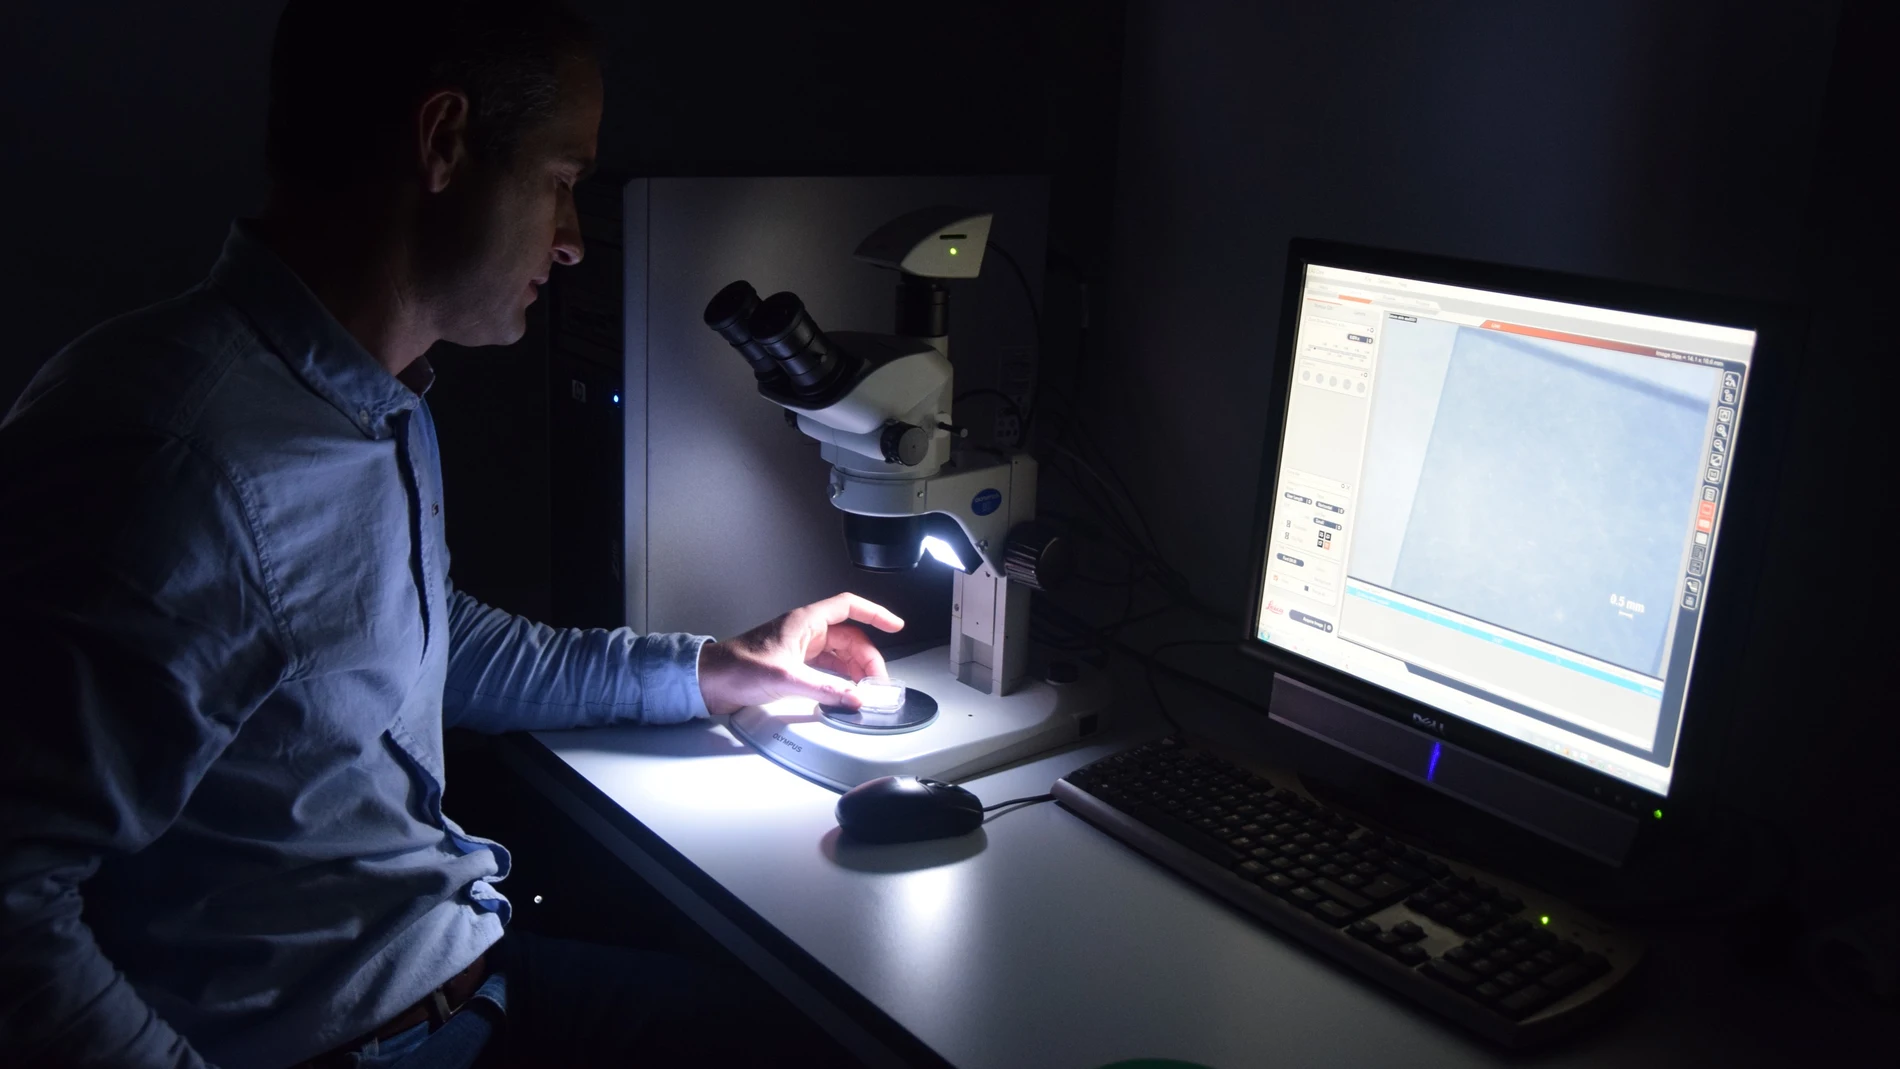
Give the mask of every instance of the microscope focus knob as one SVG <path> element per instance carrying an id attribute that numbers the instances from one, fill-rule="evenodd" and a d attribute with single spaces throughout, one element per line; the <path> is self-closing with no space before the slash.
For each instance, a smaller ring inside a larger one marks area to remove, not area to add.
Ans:
<path id="1" fill-rule="evenodd" d="M 915 467 L 927 457 L 931 441 L 931 433 L 920 427 L 894 421 L 885 427 L 880 438 L 880 446 L 886 461 Z"/>
<path id="2" fill-rule="evenodd" d="M 1011 530 L 1004 552 L 1004 569 L 1008 578 L 1037 590 L 1053 590 L 1061 586 L 1073 573 L 1074 561 L 1068 542 L 1048 526 L 1033 521 L 1021 524 Z"/>

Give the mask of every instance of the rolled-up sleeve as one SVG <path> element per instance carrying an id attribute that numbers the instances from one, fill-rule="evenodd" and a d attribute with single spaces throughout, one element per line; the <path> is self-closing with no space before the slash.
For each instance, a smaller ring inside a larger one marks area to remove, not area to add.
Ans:
<path id="1" fill-rule="evenodd" d="M 198 1055 L 138 994 L 107 956 L 82 916 L 84 885 L 105 860 L 143 850 L 174 823 L 207 769 L 287 670 L 288 648 L 239 490 L 216 465 L 179 440 L 140 432 L 63 442 L 32 452 L 16 447 L 0 455 L 0 676 L 8 690 L 0 717 L 0 1042 L 8 1061 L 69 1066 L 178 1067 L 203 1065 Z"/>
<path id="2" fill-rule="evenodd" d="M 485 605 L 460 590 L 450 590 L 450 647 L 444 702 L 445 725 L 488 733 L 598 726 L 616 723 L 671 724 L 708 716 L 697 678 L 700 649 L 711 637 L 682 633 L 637 634 L 629 629 L 553 628 Z"/>

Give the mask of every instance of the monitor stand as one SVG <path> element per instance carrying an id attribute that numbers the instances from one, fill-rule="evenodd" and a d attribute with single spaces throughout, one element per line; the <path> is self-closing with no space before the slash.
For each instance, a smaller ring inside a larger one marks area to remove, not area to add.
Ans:
<path id="1" fill-rule="evenodd" d="M 1328 744 L 1605 863 L 1620 867 L 1628 856 L 1641 822 L 1632 816 L 1517 771 L 1423 731 L 1399 723 L 1276 672 L 1270 707 L 1271 719 Z"/>

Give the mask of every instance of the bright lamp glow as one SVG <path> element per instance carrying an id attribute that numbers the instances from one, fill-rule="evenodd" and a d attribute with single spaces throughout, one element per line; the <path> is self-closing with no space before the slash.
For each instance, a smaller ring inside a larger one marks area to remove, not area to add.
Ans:
<path id="1" fill-rule="evenodd" d="M 960 571 L 964 570 L 963 563 L 955 551 L 948 542 L 936 536 L 925 536 L 922 541 L 922 549 L 936 560 Z"/>

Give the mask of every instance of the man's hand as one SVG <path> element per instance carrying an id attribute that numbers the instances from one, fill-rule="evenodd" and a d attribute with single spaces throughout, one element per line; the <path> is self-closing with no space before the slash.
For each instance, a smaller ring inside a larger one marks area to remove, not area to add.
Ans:
<path id="1" fill-rule="evenodd" d="M 825 704 L 856 708 L 861 704 L 852 687 L 857 679 L 885 675 L 884 659 L 860 629 L 846 621 L 869 624 L 889 633 L 902 629 L 903 621 L 888 610 L 853 594 L 845 593 L 795 610 L 739 636 L 702 646 L 698 668 L 700 690 L 708 710 L 717 715 L 787 697 L 805 697 Z"/>

